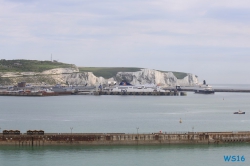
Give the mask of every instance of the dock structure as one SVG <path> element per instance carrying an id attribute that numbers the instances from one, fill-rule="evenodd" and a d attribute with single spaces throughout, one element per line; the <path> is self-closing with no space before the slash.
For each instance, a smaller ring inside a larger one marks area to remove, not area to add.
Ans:
<path id="1" fill-rule="evenodd" d="M 6 92 L 4 91 L 0 91 L 0 96 L 50 96 L 67 95 L 104 95 L 127 95 L 148 96 L 177 96 L 182 95 L 180 96 L 185 96 L 188 94 L 185 92 L 174 91 L 158 92 L 119 92 L 101 91 L 97 91 L 81 92 L 77 92 L 73 93 L 69 92 L 62 93 L 56 92 L 52 93 L 40 92 L 20 92 L 10 91 Z"/>
<path id="2" fill-rule="evenodd" d="M 83 93 L 79 93 L 79 94 L 86 95 L 90 94 L 99 95 L 129 95 L 146 96 L 177 96 L 182 95 L 180 96 L 185 96 L 187 95 L 186 92 L 181 92 L 181 93 L 178 91 L 174 91 L 158 92 L 120 92 L 104 91 L 97 91 L 88 93 L 87 92 Z"/>
<path id="3" fill-rule="evenodd" d="M 36 146 L 59 145 L 156 145 L 179 144 L 212 144 L 235 143 L 243 143 L 250 142 L 250 131 L 243 131 L 241 132 L 182 132 L 160 133 L 140 134 L 112 133 L 49 133 L 42 135 L 29 135 L 25 134 L 15 135 L 1 135 L 0 140 L 0 145 L 31 146 Z"/>
<path id="4" fill-rule="evenodd" d="M 250 93 L 250 89 L 214 89 L 215 92 L 235 92 L 246 93 Z"/>
<path id="5" fill-rule="evenodd" d="M 228 89 L 214 88 L 214 92 L 228 92 L 243 93 L 250 93 L 250 89 Z M 178 89 L 178 91 L 183 92 L 195 92 L 196 89 L 191 87 L 182 87 Z M 166 87 L 168 88 L 163 88 L 164 90 L 168 90 L 173 91 L 177 89 L 174 87 Z"/>
<path id="6" fill-rule="evenodd" d="M 43 96 L 42 92 L 27 92 L 29 93 L 25 92 L 21 92 L 11 91 L 6 92 L 4 91 L 0 91 L 0 96 Z"/>

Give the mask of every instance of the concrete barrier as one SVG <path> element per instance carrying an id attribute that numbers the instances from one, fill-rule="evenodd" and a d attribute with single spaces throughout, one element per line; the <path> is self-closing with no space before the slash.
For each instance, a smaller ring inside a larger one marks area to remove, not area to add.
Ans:
<path id="1" fill-rule="evenodd" d="M 83 145 L 135 145 L 168 144 L 193 144 L 230 143 L 239 143 L 250 142 L 250 132 L 239 133 L 221 132 L 176 132 L 174 133 L 161 133 L 139 134 L 111 133 L 46 133 L 43 135 L 28 135 L 24 134 L 16 135 L 3 135 L 0 138 L 0 145 L 7 145 L 30 146 L 56 145 L 72 145 L 76 144 Z"/>
<path id="2" fill-rule="evenodd" d="M 176 96 L 180 95 L 180 93 L 178 92 L 173 92 L 175 91 L 169 92 L 120 92 L 104 91 L 97 91 L 99 92 L 94 92 L 95 95 L 96 93 L 100 95 L 145 95 L 160 96 Z M 187 96 L 186 95 L 186 93 L 182 93 L 181 95 Z"/>

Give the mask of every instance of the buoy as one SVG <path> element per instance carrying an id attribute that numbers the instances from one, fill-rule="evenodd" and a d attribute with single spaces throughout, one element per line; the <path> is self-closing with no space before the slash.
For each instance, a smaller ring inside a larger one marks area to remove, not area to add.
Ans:
<path id="1" fill-rule="evenodd" d="M 179 123 L 182 123 L 181 117 Z"/>

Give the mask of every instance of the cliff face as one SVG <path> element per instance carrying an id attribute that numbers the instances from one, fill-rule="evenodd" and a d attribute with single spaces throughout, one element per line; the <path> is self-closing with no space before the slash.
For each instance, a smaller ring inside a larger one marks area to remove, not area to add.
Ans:
<path id="1" fill-rule="evenodd" d="M 91 72 L 76 73 L 70 74 L 63 74 L 55 76 L 54 77 L 57 81 L 63 80 L 68 83 L 73 84 L 86 84 L 91 85 L 104 84 L 108 85 L 109 82 L 117 81 L 115 82 L 119 83 L 123 80 L 125 80 L 130 83 L 134 85 L 143 84 L 155 84 L 163 86 L 173 86 L 177 85 L 186 86 L 190 86 L 197 85 L 198 83 L 198 77 L 192 74 L 187 74 L 187 76 L 182 79 L 177 79 L 172 72 L 167 72 L 167 73 L 154 70 L 150 69 L 142 69 L 141 71 L 135 72 L 118 72 L 114 77 L 107 79 L 106 79 L 102 77 L 97 77 Z"/>
<path id="2" fill-rule="evenodd" d="M 187 76 L 182 79 L 177 79 L 173 73 L 171 72 L 161 72 L 156 70 L 148 69 L 142 69 L 141 71 L 137 72 L 120 72 L 116 75 L 116 79 L 118 82 L 124 79 L 131 83 L 135 85 L 138 84 L 155 84 L 165 86 L 174 86 L 178 85 L 185 86 L 190 86 L 198 84 L 198 79 L 195 75 L 191 74 L 187 74 Z"/>
<path id="3" fill-rule="evenodd" d="M 155 84 L 163 86 L 173 86 L 177 85 L 184 86 L 192 86 L 198 84 L 198 77 L 192 74 L 187 74 L 187 76 L 182 79 L 177 79 L 172 72 L 161 72 L 156 70 L 150 69 L 141 69 L 141 71 L 135 72 L 119 72 L 114 76 L 112 78 L 106 79 L 102 77 L 97 77 L 91 72 L 84 72 L 80 73 L 78 70 L 74 69 L 66 68 L 68 69 L 54 69 L 46 71 L 42 73 L 16 73 L 0 74 L 3 83 L 5 77 L 8 79 L 8 82 L 15 83 L 19 82 L 24 81 L 28 83 L 39 83 L 44 82 L 48 84 L 53 84 L 57 83 L 61 84 L 84 85 L 87 83 L 89 85 L 95 85 L 104 84 L 108 85 L 111 82 L 115 81 L 119 83 L 123 80 L 129 82 L 134 85 L 143 84 Z"/>

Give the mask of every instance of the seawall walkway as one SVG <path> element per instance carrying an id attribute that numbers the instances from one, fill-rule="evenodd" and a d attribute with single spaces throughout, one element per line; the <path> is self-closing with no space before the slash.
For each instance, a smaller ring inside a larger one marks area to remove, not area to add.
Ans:
<path id="1" fill-rule="evenodd" d="M 46 133 L 43 135 L 31 135 L 23 134 L 17 135 L 5 134 L 1 134 L 0 141 L 0 145 L 30 146 L 35 146 L 58 145 L 152 145 L 175 144 L 206 144 L 237 143 L 241 143 L 250 142 L 250 131 L 242 131 L 240 132 L 204 132 L 170 133 L 164 133 L 136 134 L 114 133 Z"/>

